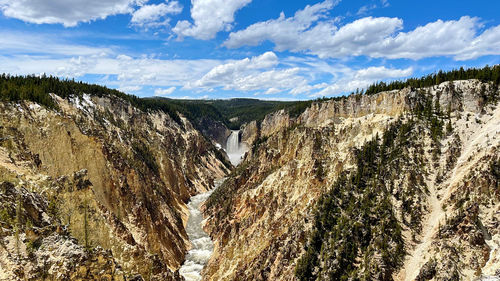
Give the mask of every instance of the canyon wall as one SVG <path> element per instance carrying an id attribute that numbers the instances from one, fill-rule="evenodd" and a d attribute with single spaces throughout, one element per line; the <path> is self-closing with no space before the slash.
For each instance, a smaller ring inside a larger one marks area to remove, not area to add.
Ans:
<path id="1" fill-rule="evenodd" d="M 207 117 L 203 117 L 198 120 L 194 122 L 197 122 L 195 126 L 200 132 L 211 140 L 221 145 L 221 147 L 225 148 L 226 140 L 230 136 L 231 132 L 224 123 L 212 119 Z"/>
<path id="2" fill-rule="evenodd" d="M 212 194 L 204 208 L 209 220 L 205 226 L 215 242 L 215 251 L 204 271 L 205 280 L 336 280 L 343 278 L 386 280 L 451 280 L 455 275 L 468 280 L 494 274 L 499 267 L 498 237 L 498 213 L 500 206 L 498 195 L 498 168 L 500 132 L 500 110 L 496 105 L 498 87 L 475 80 L 448 82 L 425 89 L 406 89 L 370 95 L 355 95 L 344 98 L 315 103 L 295 119 L 289 118 L 284 110 L 266 116 L 259 129 L 252 125 L 243 135 L 254 144 L 246 158 L 221 187 Z M 356 173 L 363 168 L 363 154 L 372 155 L 371 147 L 377 150 L 386 146 L 392 160 L 375 158 L 384 163 L 368 180 L 374 187 L 347 189 L 338 182 L 350 178 L 357 182 Z M 330 216 L 333 224 L 321 230 L 325 216 Z M 327 207 L 336 204 L 340 213 L 325 211 Z M 323 235 L 319 245 L 314 245 L 314 235 Z M 344 257 L 353 244 L 356 250 Z"/>
<path id="3" fill-rule="evenodd" d="M 70 278 L 90 278 L 100 271 L 130 279 L 135 276 L 155 280 L 180 280 L 177 271 L 190 244 L 184 228 L 188 216 L 186 203 L 191 196 L 212 188 L 214 179 L 222 177 L 229 171 L 221 160 L 223 155 L 184 118 L 178 123 L 161 111 L 143 112 L 117 97 L 75 96 L 68 100 L 52 95 L 59 109 L 51 110 L 32 102 L 0 103 L 0 180 L 4 186 L 0 196 L 10 196 L 19 200 L 1 200 L 0 207 L 2 225 L 0 255 L 0 279 L 34 279 L 49 278 L 63 280 Z M 25 198 L 37 198 L 37 205 Z"/>

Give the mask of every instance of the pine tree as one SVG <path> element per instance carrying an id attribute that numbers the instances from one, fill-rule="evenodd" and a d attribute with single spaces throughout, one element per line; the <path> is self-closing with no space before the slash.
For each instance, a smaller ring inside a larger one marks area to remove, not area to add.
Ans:
<path id="1" fill-rule="evenodd" d="M 446 129 L 447 135 L 450 135 L 453 131 L 452 125 L 451 123 L 451 119 L 449 119 L 447 124 Z"/>

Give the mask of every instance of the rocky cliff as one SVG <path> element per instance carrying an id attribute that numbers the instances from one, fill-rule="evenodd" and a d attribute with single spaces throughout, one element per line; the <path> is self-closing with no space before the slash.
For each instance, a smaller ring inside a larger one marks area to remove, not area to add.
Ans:
<path id="1" fill-rule="evenodd" d="M 192 195 L 211 189 L 215 178 L 223 177 L 228 171 L 219 152 L 184 118 L 177 122 L 161 111 L 142 111 L 122 99 L 112 96 L 90 96 L 86 94 L 65 99 L 52 95 L 58 109 L 50 109 L 28 101 L 13 103 L 4 102 L 0 104 L 0 198 L 0 280 L 35 280 L 47 278 L 57 280 L 78 279 L 82 280 L 108 278 L 140 278 L 162 280 L 173 280 L 181 278 L 176 271 L 183 261 L 185 253 L 190 246 L 184 227 L 187 220 L 186 203 Z"/>
<path id="2" fill-rule="evenodd" d="M 230 131 L 225 124 L 219 121 L 208 118 L 203 117 L 196 121 L 195 127 L 204 135 L 217 144 L 218 144 L 225 149 L 227 139 L 231 133 L 231 129 Z"/>
<path id="3" fill-rule="evenodd" d="M 500 132 L 500 110 L 496 105 L 500 91 L 494 85 L 473 80 L 443 83 L 429 88 L 400 90 L 370 95 L 358 95 L 314 104 L 297 118 L 291 118 L 283 111 L 266 116 L 259 129 L 252 126 L 242 135 L 253 141 L 253 147 L 245 160 L 219 189 L 214 192 L 205 205 L 205 212 L 209 217 L 206 227 L 215 242 L 215 251 L 204 271 L 205 280 L 335 280 L 344 279 L 405 280 L 466 280 L 495 275 L 500 267 L 498 247 L 499 176 L 498 171 Z"/>

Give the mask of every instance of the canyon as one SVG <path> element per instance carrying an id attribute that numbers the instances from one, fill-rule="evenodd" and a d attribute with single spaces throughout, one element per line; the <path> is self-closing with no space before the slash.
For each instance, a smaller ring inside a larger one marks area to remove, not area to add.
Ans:
<path id="1" fill-rule="evenodd" d="M 163 110 L 145 110 L 118 96 L 76 95 L 66 98 L 50 94 L 58 109 L 53 109 L 28 100 L 0 103 L 0 280 L 312 280 L 500 280 L 500 114 L 498 85 L 474 79 L 441 82 L 429 87 L 413 87 L 313 101 L 296 114 L 289 108 L 277 109 L 234 130 L 217 120 L 192 120 L 181 114 L 176 119 Z"/>
<path id="2" fill-rule="evenodd" d="M 61 111 L 50 110 L 28 101 L 15 105 L 1 104 L 0 116 L 2 147 L 0 153 L 3 189 L 0 209 L 2 213 L 2 239 L 0 279 L 40 279 L 45 275 L 55 279 L 97 278 L 103 270 L 110 271 L 108 275 L 128 279 L 136 276 L 146 276 L 150 279 L 173 280 L 180 278 L 177 270 L 182 263 L 189 244 L 185 226 L 188 216 L 187 202 L 193 195 L 210 190 L 215 180 L 226 175 L 230 169 L 215 155 L 216 148 L 209 142 L 183 118 L 179 124 L 163 112 L 145 113 L 120 98 L 85 96 L 68 100 L 52 95 Z M 29 226 L 29 231 L 19 234 L 20 224 Z M 15 214 L 18 208 L 24 209 L 21 216 Z M 23 217 L 21 222 L 15 217 Z"/>

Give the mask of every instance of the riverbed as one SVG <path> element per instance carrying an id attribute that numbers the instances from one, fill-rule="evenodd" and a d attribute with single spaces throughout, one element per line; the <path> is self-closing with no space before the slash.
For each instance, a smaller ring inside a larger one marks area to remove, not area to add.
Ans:
<path id="1" fill-rule="evenodd" d="M 201 272 L 203 268 L 208 261 L 213 251 L 214 245 L 210 237 L 202 228 L 204 222 L 202 213 L 200 207 L 208 198 L 216 188 L 217 188 L 222 184 L 223 180 L 216 182 L 215 187 L 210 191 L 193 196 L 188 204 L 189 214 L 186 230 L 190 241 L 192 245 L 192 249 L 188 251 L 185 261 L 179 270 L 180 274 L 188 281 L 198 281 L 202 280 Z"/>

